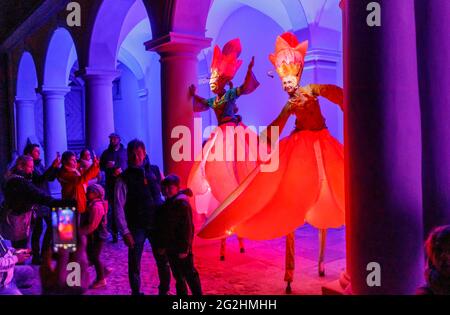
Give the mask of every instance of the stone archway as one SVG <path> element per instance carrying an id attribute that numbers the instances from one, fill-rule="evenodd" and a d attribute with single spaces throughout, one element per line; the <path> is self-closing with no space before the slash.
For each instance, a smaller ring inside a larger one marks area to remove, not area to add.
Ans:
<path id="1" fill-rule="evenodd" d="M 15 102 L 16 148 L 18 154 L 21 154 L 28 140 L 32 141 L 34 143 L 39 143 L 36 136 L 35 116 L 36 89 L 38 86 L 38 82 L 35 64 L 33 57 L 27 50 L 22 55 L 18 66 L 16 92 Z"/>
<path id="2" fill-rule="evenodd" d="M 120 72 L 116 68 L 121 43 L 126 35 L 123 33 L 124 23 L 135 5 L 137 0 L 105 0 L 101 5 L 97 13 L 90 38 L 87 67 L 80 70 L 85 81 L 86 93 L 86 142 L 89 147 L 99 152 L 107 147 L 109 134 L 115 131 L 112 89 L 113 80 L 120 76 Z"/>
<path id="3" fill-rule="evenodd" d="M 194 0 L 178 1 L 168 1 L 161 2 L 144 1 L 150 17 L 158 17 L 153 22 L 155 26 L 154 39 L 146 43 L 147 50 L 157 52 L 161 57 L 161 89 L 162 111 L 162 128 L 163 148 L 164 170 L 166 174 L 175 173 L 179 175 L 184 185 L 193 161 L 192 150 L 194 143 L 190 140 L 190 160 L 184 160 L 178 161 L 172 157 L 172 148 L 177 140 L 172 135 L 174 128 L 179 127 L 190 131 L 194 130 L 193 125 L 193 105 L 188 93 L 188 87 L 192 84 L 197 82 L 197 57 L 202 49 L 210 46 L 210 39 L 205 38 L 205 24 L 210 4 L 209 0 L 199 2 Z"/>
<path id="4" fill-rule="evenodd" d="M 70 72 L 73 65 L 77 59 L 77 52 L 72 38 L 69 32 L 63 28 L 58 28 L 53 33 L 46 53 L 44 68 L 43 84 L 40 90 L 43 97 L 44 109 L 44 137 L 45 159 L 48 163 L 54 159 L 56 152 L 62 153 L 67 150 L 67 132 L 66 123 L 65 100 L 66 94 L 70 92 L 69 83 Z"/>

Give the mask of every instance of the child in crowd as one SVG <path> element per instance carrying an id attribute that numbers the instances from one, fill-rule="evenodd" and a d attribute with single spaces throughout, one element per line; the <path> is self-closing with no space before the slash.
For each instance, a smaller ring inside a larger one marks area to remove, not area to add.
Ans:
<path id="1" fill-rule="evenodd" d="M 187 283 L 193 295 L 202 295 L 200 278 L 193 261 L 192 244 L 194 236 L 194 226 L 192 218 L 192 210 L 187 196 L 192 196 L 192 192 L 190 189 L 180 190 L 180 180 L 178 176 L 174 175 L 169 175 L 161 182 L 162 192 L 166 199 L 163 205 L 160 209 L 158 217 L 159 241 L 159 252 L 167 254 L 173 276 L 176 280 L 176 287 L 177 295 L 187 295 Z"/>
<path id="2" fill-rule="evenodd" d="M 81 233 L 87 236 L 87 254 L 90 262 L 94 265 L 96 272 L 96 279 L 91 288 L 96 289 L 106 286 L 106 277 L 111 271 L 110 269 L 105 267 L 100 258 L 103 246 L 108 237 L 107 224 L 107 219 L 108 204 L 105 200 L 105 192 L 102 186 L 98 184 L 93 184 L 88 186 L 87 191 L 87 209 L 82 220 Z"/>

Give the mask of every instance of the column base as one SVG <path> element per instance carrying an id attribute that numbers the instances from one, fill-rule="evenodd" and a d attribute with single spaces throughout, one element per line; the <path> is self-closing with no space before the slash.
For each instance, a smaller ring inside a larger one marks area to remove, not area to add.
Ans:
<path id="1" fill-rule="evenodd" d="M 350 277 L 347 272 L 348 271 L 343 271 L 341 274 L 339 279 L 328 283 L 322 287 L 322 295 L 352 295 L 350 279 Z"/>

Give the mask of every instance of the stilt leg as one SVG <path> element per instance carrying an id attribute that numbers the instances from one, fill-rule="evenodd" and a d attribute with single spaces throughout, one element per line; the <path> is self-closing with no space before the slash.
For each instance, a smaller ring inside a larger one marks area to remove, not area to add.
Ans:
<path id="1" fill-rule="evenodd" d="M 238 237 L 239 245 L 240 249 L 240 253 L 245 253 L 245 249 L 244 242 L 243 238 Z"/>
<path id="2" fill-rule="evenodd" d="M 325 275 L 324 262 L 325 249 L 326 243 L 326 239 L 327 229 L 319 229 L 319 253 L 318 268 L 318 272 L 320 277 L 324 277 Z"/>
<path id="3" fill-rule="evenodd" d="M 226 242 L 226 238 L 224 238 L 221 240 L 220 255 L 220 260 L 223 261 L 225 260 Z"/>
<path id="4" fill-rule="evenodd" d="M 291 286 L 291 282 L 293 282 L 294 273 L 295 269 L 295 233 L 293 232 L 286 236 L 286 250 L 285 271 L 285 275 L 284 280 L 287 282 L 286 293 L 289 294 L 292 292 Z"/>

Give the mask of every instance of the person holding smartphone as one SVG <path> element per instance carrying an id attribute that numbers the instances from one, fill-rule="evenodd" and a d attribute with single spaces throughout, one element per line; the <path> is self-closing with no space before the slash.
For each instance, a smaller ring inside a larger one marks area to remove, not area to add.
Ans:
<path id="1" fill-rule="evenodd" d="M 82 173 L 88 169 L 93 164 L 96 159 L 96 157 L 94 151 L 92 151 L 86 148 L 85 148 L 80 151 L 78 163 L 78 170 Z M 98 176 L 95 178 L 91 179 L 88 183 L 88 185 L 97 184 L 101 183 L 101 173 L 99 172 Z"/>
<path id="2" fill-rule="evenodd" d="M 30 287 L 33 274 L 33 269 L 29 266 L 17 265 L 22 264 L 30 258 L 31 254 L 31 249 L 15 249 L 9 246 L 8 242 L 0 235 L 0 295 L 22 295 L 20 288 Z"/>
<path id="3" fill-rule="evenodd" d="M 3 235 L 6 239 L 10 240 L 14 248 L 27 248 L 31 227 L 31 221 L 33 210 L 39 206 L 45 206 L 49 207 L 57 206 L 63 202 L 62 200 L 53 198 L 46 192 L 37 188 L 32 181 L 34 168 L 34 162 L 32 157 L 24 155 L 19 157 L 16 161 L 16 164 L 6 178 L 3 190 L 5 198 L 3 205 L 3 209 L 0 213 L 0 225 Z"/>
<path id="4" fill-rule="evenodd" d="M 45 168 L 43 161 L 42 163 L 40 146 L 37 144 L 28 143 L 25 148 L 23 154 L 32 158 L 34 162 L 34 170 L 32 176 L 32 181 L 35 186 L 50 195 L 50 191 L 49 182 L 55 181 L 58 170 L 61 164 L 61 158 L 58 151 L 50 167 Z M 42 247 L 50 246 L 51 236 L 51 230 L 50 209 L 45 206 L 40 206 L 35 208 L 35 213 L 31 238 L 32 254 L 32 263 L 39 266 L 41 262 L 41 237 L 44 232 L 44 237 Z M 45 233 L 44 230 L 44 220 L 46 226 Z"/>
<path id="5" fill-rule="evenodd" d="M 85 188 L 89 181 L 97 177 L 99 172 L 99 161 L 95 158 L 91 166 L 82 172 L 78 171 L 78 164 L 75 152 L 67 151 L 62 154 L 62 167 L 59 172 L 57 178 L 61 185 L 61 193 L 64 200 L 76 200 L 77 204 L 76 208 L 82 215 L 86 210 L 87 202 Z"/>

